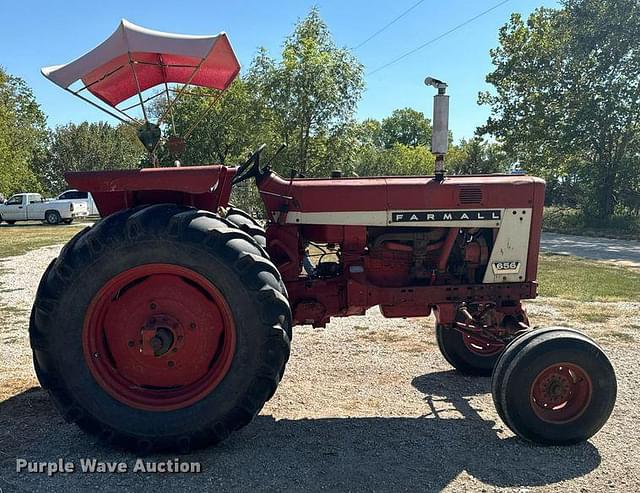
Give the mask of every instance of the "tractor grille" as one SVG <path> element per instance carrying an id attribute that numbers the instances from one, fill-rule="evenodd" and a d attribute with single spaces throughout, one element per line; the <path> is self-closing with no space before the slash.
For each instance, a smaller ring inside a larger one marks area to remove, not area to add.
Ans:
<path id="1" fill-rule="evenodd" d="M 462 187 L 459 193 L 459 200 L 460 204 L 480 204 L 482 201 L 482 190 L 478 187 Z"/>

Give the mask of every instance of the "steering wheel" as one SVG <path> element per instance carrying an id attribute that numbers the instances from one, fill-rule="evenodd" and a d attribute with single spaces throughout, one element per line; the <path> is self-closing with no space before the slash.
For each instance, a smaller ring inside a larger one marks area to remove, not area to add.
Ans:
<path id="1" fill-rule="evenodd" d="M 232 186 L 252 177 L 257 176 L 260 172 L 260 156 L 262 152 L 266 147 L 266 143 L 257 148 L 246 161 L 240 166 L 231 182 Z"/>

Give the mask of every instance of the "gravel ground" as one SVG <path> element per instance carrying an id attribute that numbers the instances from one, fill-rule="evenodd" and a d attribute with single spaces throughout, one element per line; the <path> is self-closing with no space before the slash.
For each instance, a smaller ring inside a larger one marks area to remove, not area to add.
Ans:
<path id="1" fill-rule="evenodd" d="M 608 424 L 590 442 L 566 448 L 533 446 L 515 438 L 496 415 L 489 390 L 489 378 L 466 378 L 451 370 L 440 355 L 434 341 L 431 319 L 385 320 L 375 308 L 365 316 L 333 321 L 326 329 L 296 328 L 292 355 L 280 389 L 254 422 L 218 447 L 178 457 L 181 462 L 201 462 L 201 474 L 148 474 L 131 472 L 137 457 L 93 445 L 92 439 L 61 419 L 33 375 L 26 333 L 30 307 L 40 275 L 60 248 L 48 247 L 0 262 L 0 375 L 0 491 L 129 491 L 158 489 L 187 491 L 310 490 L 371 491 L 640 491 L 640 427 L 635 404 L 640 401 L 640 367 L 634 342 L 640 323 L 640 304 L 622 303 L 593 307 L 616 314 L 587 326 L 587 331 L 602 342 L 615 365 L 619 381 L 618 403 Z M 80 458 L 127 462 L 130 472 L 118 474 L 16 474 L 16 458 L 50 462 L 60 457 L 79 465 Z M 529 304 L 531 319 L 541 324 L 570 319 L 584 304 L 542 299 Z M 151 456 L 146 460 L 170 460 L 175 456 Z M 607 328 L 616 330 L 617 336 L 608 336 Z"/>

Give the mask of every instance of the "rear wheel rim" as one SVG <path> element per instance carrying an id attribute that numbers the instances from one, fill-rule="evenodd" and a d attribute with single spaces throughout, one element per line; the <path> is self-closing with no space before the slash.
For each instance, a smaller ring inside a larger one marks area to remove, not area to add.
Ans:
<path id="1" fill-rule="evenodd" d="M 588 407 L 592 397 L 592 382 L 587 372 L 581 367 L 572 363 L 565 362 L 552 365 L 539 372 L 531 385 L 530 396 L 530 404 L 535 414 L 542 420 L 549 423 L 566 423 L 574 420 L 581 416 Z"/>
<path id="2" fill-rule="evenodd" d="M 236 346 L 236 330 L 231 311 L 222 293 L 208 280 L 193 270 L 171 264 L 146 264 L 122 272 L 106 283 L 94 297 L 85 317 L 83 332 L 83 349 L 86 362 L 97 383 L 113 398 L 131 407 L 154 411 L 168 411 L 183 408 L 200 401 L 217 387 L 229 370 Z"/>

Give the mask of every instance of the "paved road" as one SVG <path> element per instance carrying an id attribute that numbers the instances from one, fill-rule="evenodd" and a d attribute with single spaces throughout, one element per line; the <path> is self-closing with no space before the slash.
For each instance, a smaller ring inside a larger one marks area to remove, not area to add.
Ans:
<path id="1" fill-rule="evenodd" d="M 622 240 L 603 238 L 588 237 L 569 235 L 550 233 L 542 233 L 541 245 L 542 251 L 571 255 L 598 260 L 605 260 L 618 262 L 633 266 L 640 267 L 640 242 L 631 240 Z"/>

